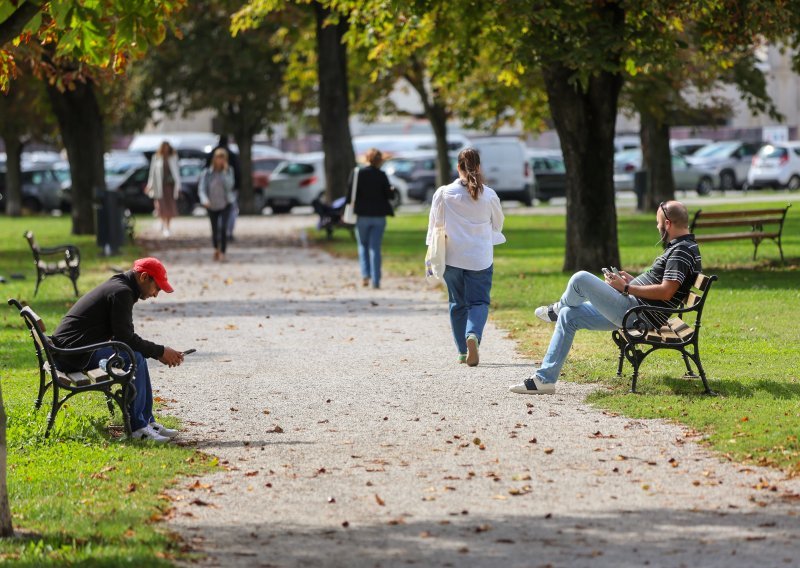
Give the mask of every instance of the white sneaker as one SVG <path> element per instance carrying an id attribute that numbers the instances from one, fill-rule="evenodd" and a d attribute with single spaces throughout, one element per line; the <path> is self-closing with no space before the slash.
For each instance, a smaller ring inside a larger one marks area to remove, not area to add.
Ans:
<path id="1" fill-rule="evenodd" d="M 466 360 L 466 365 L 473 367 L 479 365 L 479 342 L 477 336 L 474 334 L 468 334 L 466 339 L 467 349 L 468 350 Z"/>
<path id="2" fill-rule="evenodd" d="M 539 378 L 533 375 L 522 383 L 510 387 L 510 392 L 518 394 L 532 394 L 536 395 L 545 394 L 555 394 L 555 383 L 542 383 Z"/>
<path id="3" fill-rule="evenodd" d="M 132 434 L 132 439 L 148 440 L 157 443 L 165 443 L 169 442 L 169 438 L 163 436 L 158 433 L 149 425 L 136 430 Z"/>
<path id="4" fill-rule="evenodd" d="M 180 432 L 176 429 L 171 429 L 164 426 L 154 421 L 149 424 L 149 425 L 155 432 L 161 436 L 166 437 L 171 439 L 177 437 Z"/>
<path id="5" fill-rule="evenodd" d="M 544 321 L 549 323 L 553 323 L 557 321 L 561 303 L 557 302 L 552 304 L 536 308 L 535 312 L 535 316 Z"/>

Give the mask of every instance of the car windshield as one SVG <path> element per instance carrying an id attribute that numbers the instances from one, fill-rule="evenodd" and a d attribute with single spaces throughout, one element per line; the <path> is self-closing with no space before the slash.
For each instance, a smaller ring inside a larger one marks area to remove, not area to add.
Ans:
<path id="1" fill-rule="evenodd" d="M 633 149 L 625 150 L 615 153 L 614 158 L 615 163 L 623 163 L 637 161 L 641 161 L 641 150 L 637 148 L 638 149 Z"/>
<path id="2" fill-rule="evenodd" d="M 199 176 L 203 169 L 203 164 L 180 164 L 180 175 L 183 177 L 199 177 Z"/>
<path id="3" fill-rule="evenodd" d="M 693 157 L 698 158 L 721 157 L 728 156 L 741 144 L 737 142 L 718 142 L 703 147 L 693 154 Z"/>

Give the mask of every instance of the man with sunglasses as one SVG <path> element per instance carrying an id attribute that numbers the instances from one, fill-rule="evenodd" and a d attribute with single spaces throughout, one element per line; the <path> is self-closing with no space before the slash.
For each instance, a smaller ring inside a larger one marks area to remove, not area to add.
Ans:
<path id="1" fill-rule="evenodd" d="M 147 358 L 155 359 L 172 368 L 183 363 L 184 354 L 171 348 L 145 340 L 135 333 L 133 321 L 133 306 L 137 301 L 157 297 L 160 292 L 172 293 L 173 289 L 167 279 L 166 269 L 158 259 L 150 257 L 136 260 L 131 271 L 115 275 L 83 296 L 75 303 L 62 320 L 52 337 L 53 343 L 60 348 L 74 348 L 112 340 L 127 344 L 134 351 L 136 362 L 136 371 L 134 381 L 136 395 L 130 409 L 131 426 L 134 438 L 163 443 L 176 436 L 178 431 L 167 428 L 155 421 L 152 411 L 153 398 Z M 110 348 L 104 348 L 91 353 L 69 356 L 60 356 L 58 360 L 59 368 L 66 372 L 97 368 L 104 359 L 108 359 L 114 351 Z"/>
<path id="2" fill-rule="evenodd" d="M 584 270 L 572 276 L 561 299 L 548 306 L 541 306 L 535 310 L 535 315 L 546 322 L 555 323 L 555 329 L 548 349 L 538 369 L 525 381 L 510 388 L 511 392 L 519 394 L 555 394 L 555 385 L 572 344 L 576 332 L 580 329 L 599 331 L 612 331 L 622 326 L 622 318 L 630 308 L 643 304 L 677 309 L 688 294 L 697 273 L 701 272 L 701 258 L 698 246 L 688 228 L 688 213 L 685 205 L 677 201 L 660 203 L 657 213 L 657 228 L 664 251 L 647 271 L 635 278 L 624 271 L 613 272 L 604 270 L 604 281 Z M 652 313 L 644 315 L 648 326 L 659 328 L 668 320 L 668 314 Z"/>

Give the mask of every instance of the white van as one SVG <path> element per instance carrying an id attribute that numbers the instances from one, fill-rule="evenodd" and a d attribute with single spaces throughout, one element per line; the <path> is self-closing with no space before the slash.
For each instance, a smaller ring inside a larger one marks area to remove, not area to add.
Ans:
<path id="1" fill-rule="evenodd" d="M 481 165 L 485 180 L 485 184 L 495 190 L 501 200 L 517 200 L 529 207 L 533 204 L 534 192 L 534 180 L 533 173 L 528 160 L 525 146 L 518 138 L 508 137 L 488 137 L 484 138 L 471 138 L 471 145 L 480 153 Z"/>

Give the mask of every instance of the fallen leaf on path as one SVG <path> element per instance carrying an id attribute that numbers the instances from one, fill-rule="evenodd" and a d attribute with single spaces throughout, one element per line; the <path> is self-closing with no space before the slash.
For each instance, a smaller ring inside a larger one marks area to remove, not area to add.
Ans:
<path id="1" fill-rule="evenodd" d="M 283 433 L 284 431 L 279 425 L 275 425 L 275 426 L 271 428 L 266 430 L 266 433 Z"/>
<path id="2" fill-rule="evenodd" d="M 385 506 L 385 501 L 377 494 L 375 494 L 375 498 L 376 502 L 379 506 Z"/>

